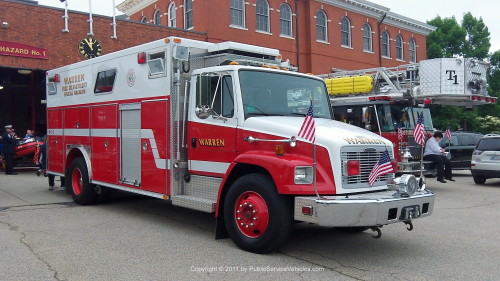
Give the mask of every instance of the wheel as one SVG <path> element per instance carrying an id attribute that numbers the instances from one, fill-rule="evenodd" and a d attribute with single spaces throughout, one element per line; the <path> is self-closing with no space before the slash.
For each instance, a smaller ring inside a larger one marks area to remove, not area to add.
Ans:
<path id="1" fill-rule="evenodd" d="M 270 176 L 259 174 L 248 174 L 235 181 L 231 186 L 226 197 L 224 207 L 224 217 L 227 231 L 235 244 L 240 248 L 246 251 L 260 254 L 272 251 L 281 246 L 287 239 L 290 233 L 293 220 L 293 207 L 291 199 L 281 195 L 277 191 L 274 183 Z"/>
<path id="2" fill-rule="evenodd" d="M 81 205 L 89 205 L 95 203 L 96 194 L 93 185 L 89 183 L 88 170 L 84 158 L 76 158 L 71 164 L 69 181 L 67 183 L 69 189 L 70 189 L 74 202 Z"/>
<path id="3" fill-rule="evenodd" d="M 337 227 L 336 229 L 343 232 L 352 233 L 357 233 L 365 231 L 369 229 L 369 227 Z"/>
<path id="4" fill-rule="evenodd" d="M 481 176 L 473 176 L 473 179 L 476 184 L 484 184 L 486 182 L 486 178 Z"/>

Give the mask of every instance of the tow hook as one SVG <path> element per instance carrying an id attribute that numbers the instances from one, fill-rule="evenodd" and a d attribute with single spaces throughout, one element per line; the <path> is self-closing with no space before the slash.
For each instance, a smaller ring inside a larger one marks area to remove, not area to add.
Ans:
<path id="1" fill-rule="evenodd" d="M 381 237 L 382 234 L 380 228 L 377 226 L 372 226 L 369 228 L 373 231 L 377 233 L 377 235 L 372 235 L 372 237 L 377 239 Z"/>
<path id="2" fill-rule="evenodd" d="M 407 225 L 407 229 L 408 231 L 412 231 L 413 229 L 413 225 L 411 221 L 405 221 L 403 222 Z"/>

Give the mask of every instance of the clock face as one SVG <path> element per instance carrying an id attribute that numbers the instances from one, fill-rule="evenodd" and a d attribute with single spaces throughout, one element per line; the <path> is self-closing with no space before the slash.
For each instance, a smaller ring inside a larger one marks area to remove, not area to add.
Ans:
<path id="1" fill-rule="evenodd" d="M 97 57 L 102 55 L 103 51 L 100 42 L 96 39 L 92 37 L 84 37 L 79 41 L 78 46 L 78 50 L 81 56 L 85 59 L 89 59 Z"/>

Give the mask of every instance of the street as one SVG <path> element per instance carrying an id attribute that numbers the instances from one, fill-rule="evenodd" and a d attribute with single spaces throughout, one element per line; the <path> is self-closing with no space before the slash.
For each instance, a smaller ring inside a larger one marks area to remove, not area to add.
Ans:
<path id="1" fill-rule="evenodd" d="M 500 179 L 488 179 L 485 185 L 475 185 L 469 171 L 453 171 L 456 182 L 440 183 L 434 178 L 427 179 L 427 187 L 436 193 L 434 213 L 430 217 L 414 220 L 414 230 L 410 232 L 403 223 L 383 226 L 381 239 L 373 239 L 371 230 L 355 234 L 346 233 L 333 229 L 302 223 L 294 225 L 293 232 L 287 243 L 276 252 L 264 255 L 258 255 L 242 251 L 229 239 L 215 240 L 215 215 L 175 207 L 166 201 L 115 191 L 108 203 L 91 206 L 80 206 L 73 203 L 71 196 L 60 190 L 48 191 L 47 178 L 35 176 L 34 171 L 20 171 L 17 176 L 0 175 L 0 265 L 0 280 L 273 280 L 490 280 L 497 280 L 500 273 L 500 245 L 498 235 L 500 231 Z"/>

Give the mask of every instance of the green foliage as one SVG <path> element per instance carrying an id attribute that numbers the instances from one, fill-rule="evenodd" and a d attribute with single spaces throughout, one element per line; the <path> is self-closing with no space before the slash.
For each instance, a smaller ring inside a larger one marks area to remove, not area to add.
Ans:
<path id="1" fill-rule="evenodd" d="M 500 50 L 489 55 L 490 43 L 490 34 L 481 17 L 477 20 L 470 12 L 465 14 L 460 26 L 454 17 L 448 18 L 442 18 L 438 16 L 428 22 L 428 24 L 438 27 L 436 31 L 430 33 L 427 37 L 427 59 L 449 57 L 473 57 L 482 60 L 489 60 L 492 66 L 488 76 L 489 92 L 491 96 L 500 97 Z M 476 106 L 473 111 L 466 111 L 465 107 L 451 106 L 441 106 L 435 105 L 431 108 L 431 112 L 433 119 L 434 127 L 444 130 L 449 124 L 452 131 L 458 130 L 477 131 L 484 133 L 488 133 L 500 130 L 500 124 L 496 123 L 500 115 L 500 106 L 498 103 L 494 105 L 486 105 Z"/>

